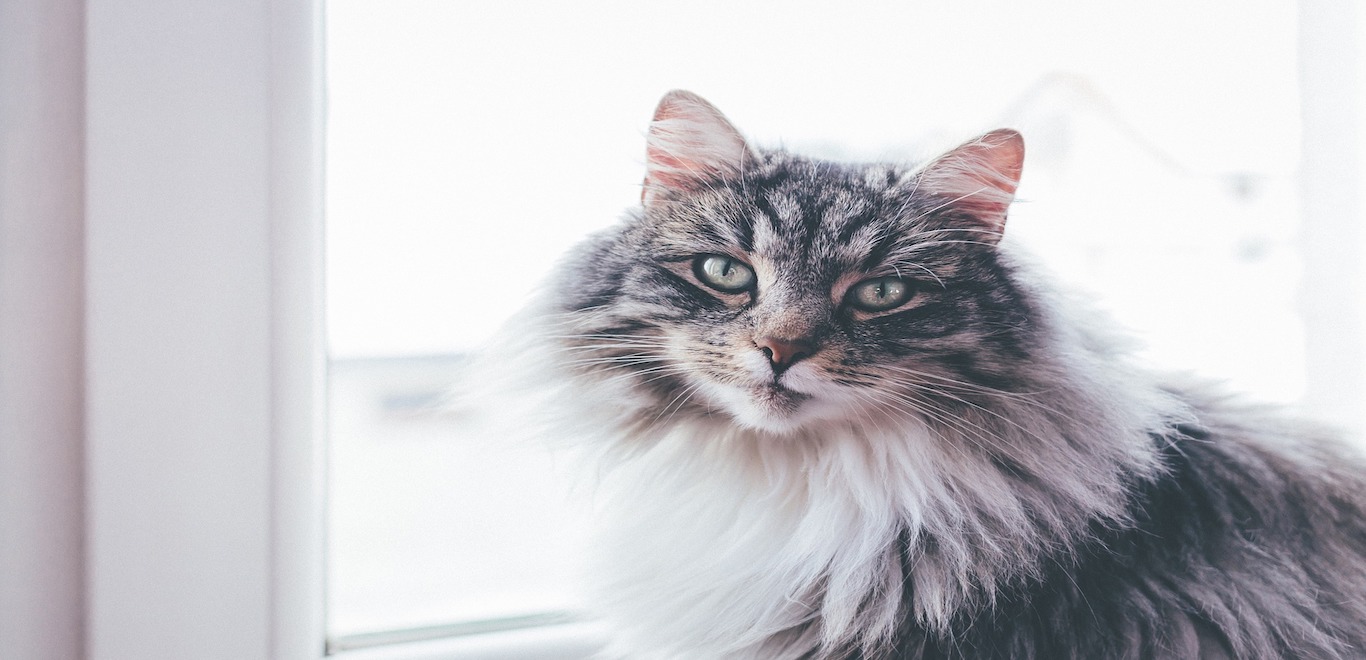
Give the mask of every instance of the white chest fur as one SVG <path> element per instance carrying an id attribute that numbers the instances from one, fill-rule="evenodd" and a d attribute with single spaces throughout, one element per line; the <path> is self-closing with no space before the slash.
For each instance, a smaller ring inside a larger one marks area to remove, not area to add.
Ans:
<path id="1" fill-rule="evenodd" d="M 598 576 L 607 615 L 619 624 L 619 651 L 627 657 L 700 657 L 773 658 L 798 657 L 820 645 L 888 634 L 902 615 L 902 552 L 912 536 L 920 533 L 927 501 L 940 499 L 942 483 L 924 473 L 927 466 L 942 462 L 926 429 L 899 428 L 894 436 L 872 437 L 850 428 L 823 428 L 819 437 L 757 437 L 730 427 L 700 423 L 677 429 L 648 450 L 621 460 L 607 481 L 609 515 L 597 542 Z"/>

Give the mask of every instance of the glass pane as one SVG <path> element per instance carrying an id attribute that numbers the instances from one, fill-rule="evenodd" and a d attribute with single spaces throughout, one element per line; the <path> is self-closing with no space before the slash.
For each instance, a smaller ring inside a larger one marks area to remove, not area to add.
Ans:
<path id="1" fill-rule="evenodd" d="M 576 511 L 564 503 L 565 484 L 548 454 L 535 448 L 499 446 L 494 438 L 458 415 L 438 408 L 444 393 L 459 375 L 460 357 L 446 355 L 333 359 L 330 378 L 330 546 L 331 630 L 336 636 L 573 610 L 574 540 L 582 529 Z"/>
<path id="2" fill-rule="evenodd" d="M 1008 239 L 1026 244 L 1067 283 L 1089 292 L 1146 343 L 1148 357 L 1162 365 L 1229 378 L 1261 398 L 1293 403 L 1303 392 L 1301 329 L 1295 312 L 1298 128 L 1294 3 L 1287 0 L 1211 4 L 1164 0 L 1120 6 L 1088 2 L 737 3 L 708 0 L 660 8 L 649 3 L 463 3 L 426 0 L 331 0 L 328 7 L 328 298 L 332 381 L 330 631 L 337 635 L 575 608 L 573 571 L 585 523 L 564 498 L 550 458 L 532 448 L 506 447 L 460 418 L 434 407 L 468 355 L 526 300 L 561 252 L 586 232 L 611 224 L 639 198 L 645 129 L 656 99 L 671 87 L 690 88 L 718 104 L 754 141 L 839 158 L 918 158 L 1000 124 L 1022 128 L 1030 149 Z"/>

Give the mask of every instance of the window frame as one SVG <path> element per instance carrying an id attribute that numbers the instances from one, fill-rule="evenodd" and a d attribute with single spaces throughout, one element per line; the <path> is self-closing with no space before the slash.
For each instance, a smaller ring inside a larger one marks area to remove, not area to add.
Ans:
<path id="1" fill-rule="evenodd" d="M 322 4 L 316 0 L 180 3 L 169 0 L 89 0 L 84 8 L 86 152 L 85 183 L 86 648 L 88 657 L 321 658 L 324 650 L 322 485 L 321 178 L 322 88 L 320 34 Z"/>
<path id="2" fill-rule="evenodd" d="M 322 0 L 181 3 L 174 0 L 90 0 L 85 7 L 86 198 L 85 315 L 86 645 L 91 658 L 182 657 L 373 660 L 384 658 L 589 657 L 605 637 L 594 623 L 568 623 L 328 653 L 325 605 L 325 360 L 323 328 L 323 157 L 325 110 Z"/>

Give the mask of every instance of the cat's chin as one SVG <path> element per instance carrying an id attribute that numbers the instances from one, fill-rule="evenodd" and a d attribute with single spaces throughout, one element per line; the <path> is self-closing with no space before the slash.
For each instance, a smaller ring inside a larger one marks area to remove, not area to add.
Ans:
<path id="1" fill-rule="evenodd" d="M 816 420 L 815 411 L 821 408 L 811 395 L 772 383 L 764 383 L 745 388 L 728 388 L 719 398 L 723 408 L 738 425 L 754 430 L 777 435 L 789 435 L 799 432 Z"/>
<path id="2" fill-rule="evenodd" d="M 774 436 L 789 436 L 797 434 L 808 425 L 792 417 L 785 417 L 750 412 L 746 413 L 736 413 L 732 415 L 737 425 L 751 431 L 755 431 Z"/>

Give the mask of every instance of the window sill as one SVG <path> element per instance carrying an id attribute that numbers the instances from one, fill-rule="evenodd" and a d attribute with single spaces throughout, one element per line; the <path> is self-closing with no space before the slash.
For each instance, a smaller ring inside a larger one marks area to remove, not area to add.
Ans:
<path id="1" fill-rule="evenodd" d="M 343 651 L 326 657 L 332 660 L 586 660 L 593 657 L 603 649 L 607 642 L 606 626 L 593 622 L 570 623 L 480 634 L 458 636 L 426 641 L 393 644 L 357 650 Z"/>

